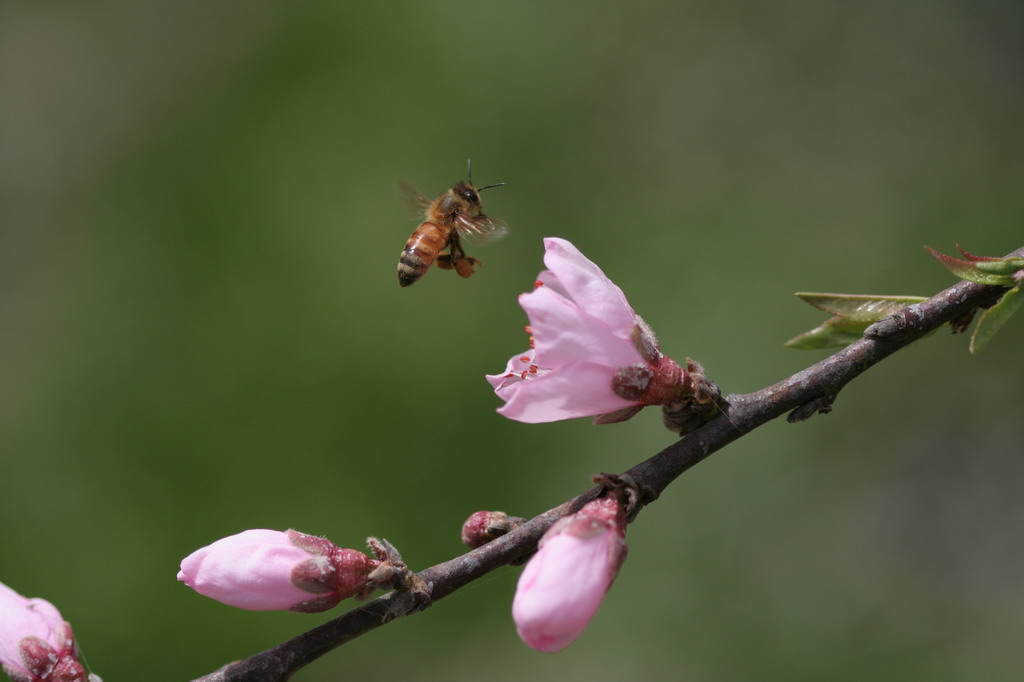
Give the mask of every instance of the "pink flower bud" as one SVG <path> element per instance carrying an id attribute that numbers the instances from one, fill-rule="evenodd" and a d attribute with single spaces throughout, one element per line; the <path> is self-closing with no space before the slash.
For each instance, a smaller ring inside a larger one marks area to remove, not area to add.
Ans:
<path id="1" fill-rule="evenodd" d="M 625 530 L 625 515 L 618 495 L 610 494 L 587 504 L 576 514 L 563 518 L 551 527 L 541 540 L 538 551 L 526 566 L 519 580 L 512 608 L 513 617 L 520 637 L 527 645 L 539 651 L 551 653 L 564 649 L 579 637 L 595 613 L 616 576 L 626 555 Z"/>
<path id="2" fill-rule="evenodd" d="M 341 548 L 324 539 L 290 530 L 286 532 L 256 529 L 229 536 L 194 552 L 182 561 L 178 579 L 201 594 L 226 604 L 248 610 L 287 610 L 315 612 L 333 608 L 343 599 L 356 595 L 366 589 L 369 573 L 380 563 L 355 550 Z"/>
<path id="3" fill-rule="evenodd" d="M 464 544 L 472 549 L 478 548 L 507 533 L 514 528 L 521 524 L 526 520 L 519 517 L 512 517 L 501 511 L 478 511 L 469 516 L 464 523 L 461 533 L 461 539 Z"/>
<path id="4" fill-rule="evenodd" d="M 45 600 L 37 598 L 27 599 L 0 582 L 0 666 L 16 682 L 83 682 L 88 679 L 99 681 L 98 677 L 91 675 L 87 677 L 83 667 L 79 661 L 71 628 L 52 604 Z"/>

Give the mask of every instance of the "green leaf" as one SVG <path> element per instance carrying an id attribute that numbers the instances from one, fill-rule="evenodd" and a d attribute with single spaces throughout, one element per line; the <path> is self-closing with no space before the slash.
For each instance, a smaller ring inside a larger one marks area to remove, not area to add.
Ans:
<path id="1" fill-rule="evenodd" d="M 827 349 L 844 347 L 860 339 L 870 322 L 849 320 L 841 317 L 832 317 L 817 327 L 791 339 L 784 344 L 785 347 L 803 350 Z"/>
<path id="2" fill-rule="evenodd" d="M 1009 274 L 1020 268 L 1016 266 L 1019 259 L 989 259 L 966 254 L 975 261 L 965 261 L 942 253 L 925 245 L 926 250 L 941 264 L 954 275 L 962 279 L 986 285 L 1012 286 L 1016 283 Z M 1007 267 L 1012 268 L 1007 272 Z"/>
<path id="3" fill-rule="evenodd" d="M 1021 296 L 1021 286 L 1017 286 L 1004 294 L 1000 301 L 985 311 L 980 318 L 971 339 L 969 350 L 973 354 L 980 351 L 1021 305 L 1024 300 L 1024 296 Z"/>
<path id="4" fill-rule="evenodd" d="M 926 300 L 925 297 L 905 296 L 858 295 L 804 292 L 794 294 L 806 303 L 838 317 L 857 322 L 872 323 L 893 314 L 904 307 Z"/>

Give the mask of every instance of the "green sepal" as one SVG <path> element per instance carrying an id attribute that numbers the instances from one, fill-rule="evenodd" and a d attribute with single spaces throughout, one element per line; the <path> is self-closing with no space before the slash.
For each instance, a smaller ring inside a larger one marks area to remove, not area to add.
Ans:
<path id="1" fill-rule="evenodd" d="M 964 260 L 949 256 L 925 245 L 926 250 L 942 265 L 953 274 L 962 279 L 986 285 L 1013 286 L 1015 282 L 1011 274 L 1024 267 L 1024 259 L 1016 258 L 985 258 L 972 255 L 960 250 L 972 260 Z"/>
<path id="2" fill-rule="evenodd" d="M 808 304 L 838 317 L 851 321 L 862 322 L 868 324 L 882 319 L 910 305 L 926 300 L 924 297 L 905 296 L 862 295 L 803 292 L 797 292 L 795 295 Z"/>
<path id="3" fill-rule="evenodd" d="M 830 349 L 844 347 L 860 339 L 870 322 L 851 320 L 836 316 L 829 319 L 817 327 L 795 337 L 786 342 L 784 346 L 790 348 L 804 350 Z"/>
<path id="4" fill-rule="evenodd" d="M 1017 270 L 1024 269 L 1024 258 L 1016 257 L 990 257 L 978 256 L 967 251 L 957 244 L 957 248 L 968 261 L 978 262 L 980 270 L 1000 273 L 1007 272 L 1011 274 Z M 984 263 L 992 263 L 996 264 L 993 270 L 987 269 L 994 267 L 989 265 L 981 265 Z"/>
<path id="5" fill-rule="evenodd" d="M 1005 275 L 1011 275 L 1015 272 L 1024 268 L 1024 259 L 1018 258 L 1008 258 L 991 261 L 983 261 L 975 263 L 975 267 L 981 272 L 988 274 Z"/>
<path id="6" fill-rule="evenodd" d="M 998 331 L 1021 305 L 1024 299 L 1021 295 L 1021 285 L 1008 290 L 996 304 L 986 310 L 979 319 L 971 338 L 969 349 L 972 354 L 979 352 Z"/>

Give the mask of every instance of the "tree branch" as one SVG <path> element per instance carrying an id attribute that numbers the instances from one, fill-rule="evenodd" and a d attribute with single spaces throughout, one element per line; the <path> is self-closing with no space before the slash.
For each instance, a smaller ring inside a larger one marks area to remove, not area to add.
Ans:
<path id="1" fill-rule="evenodd" d="M 671 482 L 689 468 L 748 432 L 792 410 L 791 421 L 808 418 L 818 411 L 827 411 L 838 392 L 850 381 L 885 358 L 945 324 L 995 303 L 1007 289 L 963 281 L 868 328 L 865 337 L 826 359 L 774 385 L 749 394 L 728 396 L 723 415 L 627 471 L 640 489 L 642 505 L 654 501 Z M 194 682 L 275 681 L 289 679 L 297 670 L 335 648 L 386 623 L 402 596 L 393 591 L 284 643 L 202 677 Z M 598 486 L 538 516 L 488 544 L 416 574 L 430 586 L 432 601 L 437 601 L 491 571 L 530 554 L 546 530 L 557 520 L 574 512 L 602 492 Z M 1024 246 L 1009 255 L 1024 257 Z"/>

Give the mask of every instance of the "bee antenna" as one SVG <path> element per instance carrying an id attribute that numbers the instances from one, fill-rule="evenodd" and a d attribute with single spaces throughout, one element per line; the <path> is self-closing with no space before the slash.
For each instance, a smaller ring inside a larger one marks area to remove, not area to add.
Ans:
<path id="1" fill-rule="evenodd" d="M 471 181 L 472 177 L 472 174 L 471 159 L 467 159 L 467 179 Z"/>
<path id="2" fill-rule="evenodd" d="M 503 186 L 507 183 L 501 182 L 482 187 L 477 190 L 480 191 L 487 189 L 496 187 Z"/>

